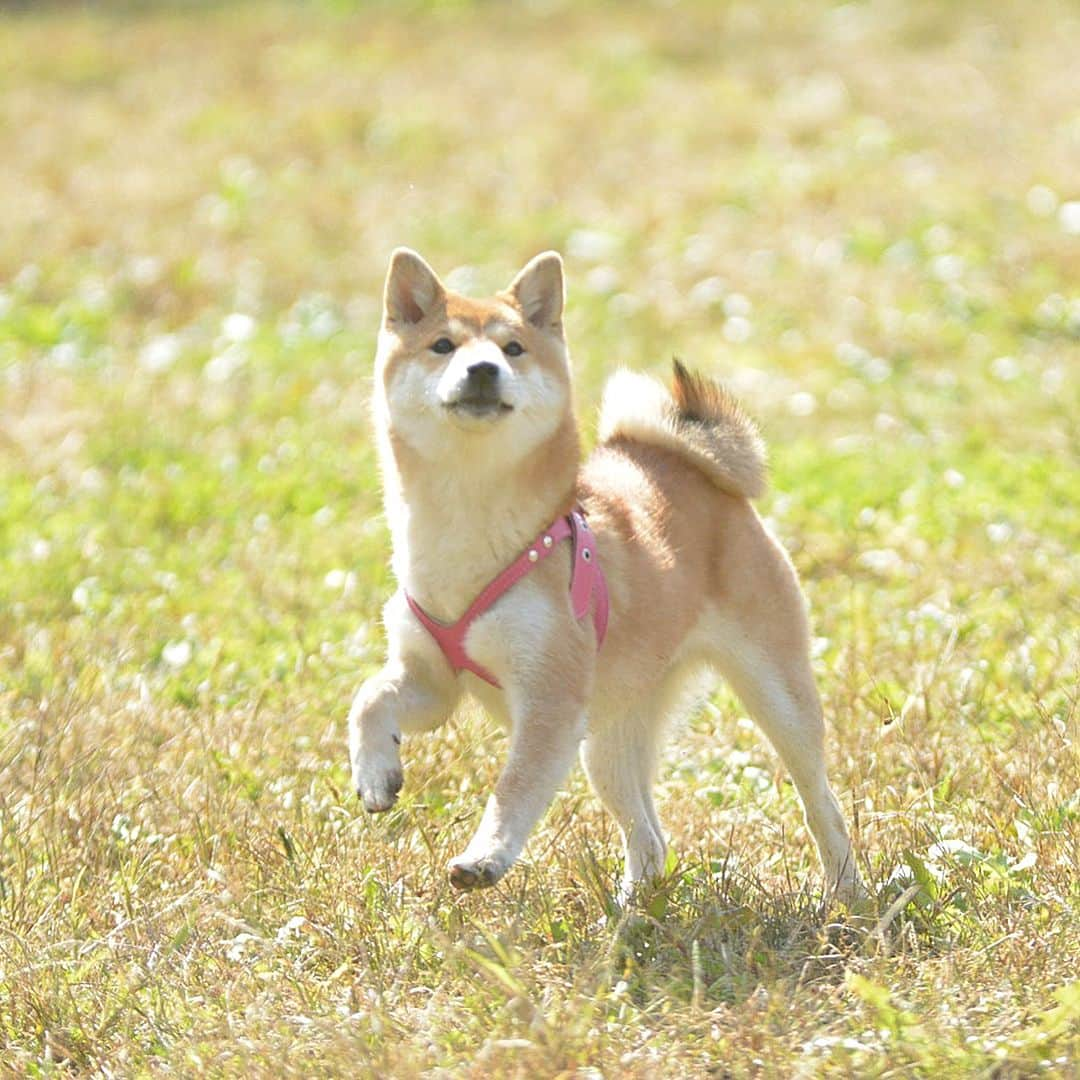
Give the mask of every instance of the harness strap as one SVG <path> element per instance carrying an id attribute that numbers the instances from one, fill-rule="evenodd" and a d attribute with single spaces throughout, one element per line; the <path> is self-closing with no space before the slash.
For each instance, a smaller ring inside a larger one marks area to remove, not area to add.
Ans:
<path id="1" fill-rule="evenodd" d="M 581 511 L 575 508 L 570 514 L 555 521 L 521 555 L 490 582 L 476 598 L 461 618 L 452 624 L 445 624 L 429 616 L 412 596 L 404 593 L 410 608 L 438 644 L 456 674 L 466 669 L 491 685 L 500 688 L 498 680 L 489 672 L 471 659 L 465 647 L 465 639 L 473 622 L 493 606 L 496 601 L 554 551 L 557 544 L 569 537 L 572 541 L 572 565 L 570 589 L 571 606 L 576 619 L 582 620 L 591 607 L 598 649 L 605 638 L 609 612 L 609 599 L 606 581 L 599 563 L 594 538 Z"/>

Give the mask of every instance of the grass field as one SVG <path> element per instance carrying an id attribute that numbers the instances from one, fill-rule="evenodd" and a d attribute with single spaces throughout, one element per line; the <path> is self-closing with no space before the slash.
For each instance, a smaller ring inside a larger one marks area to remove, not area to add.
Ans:
<path id="1" fill-rule="evenodd" d="M 10 1075 L 739 1077 L 743 1076 L 1080 1076 L 1080 12 L 1072 3 L 584 3 L 339 3 L 7 7 L 0 15 L 0 1063 Z M 405 744 L 406 787 L 397 810 L 369 821 L 350 792 L 344 720 L 353 691 L 381 660 L 380 606 L 393 585 L 366 411 L 386 256 L 396 244 L 416 246 L 458 287 L 487 292 L 544 247 L 567 255 L 570 335 L 583 425 L 591 433 L 602 379 L 619 365 L 661 371 L 675 353 L 729 382 L 761 422 L 771 448 L 774 493 L 761 504 L 806 579 L 834 776 L 876 898 L 859 913 L 823 905 L 815 858 L 791 784 L 724 688 L 671 739 L 658 799 L 674 852 L 666 879 L 641 911 L 615 911 L 619 839 L 577 770 L 504 884 L 462 897 L 448 886 L 444 864 L 463 848 L 496 775 L 505 739 L 479 714 Z"/>

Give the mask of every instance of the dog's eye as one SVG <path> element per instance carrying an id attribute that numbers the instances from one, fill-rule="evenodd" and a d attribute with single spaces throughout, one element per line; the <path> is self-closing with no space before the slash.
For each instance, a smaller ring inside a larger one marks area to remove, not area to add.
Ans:
<path id="1" fill-rule="evenodd" d="M 519 342 L 515 341 L 511 341 L 503 347 L 504 354 L 510 357 L 517 357 L 523 354 L 525 350 Z"/>
<path id="2" fill-rule="evenodd" d="M 443 337 L 435 341 L 431 348 L 432 351 L 438 354 L 448 354 L 454 351 L 455 347 L 452 341 L 449 338 Z"/>

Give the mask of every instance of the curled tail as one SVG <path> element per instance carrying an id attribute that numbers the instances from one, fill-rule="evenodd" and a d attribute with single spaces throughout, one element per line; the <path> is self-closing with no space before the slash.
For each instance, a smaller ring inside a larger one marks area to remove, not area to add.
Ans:
<path id="1" fill-rule="evenodd" d="M 620 371 L 607 382 L 601 407 L 599 438 L 602 444 L 620 438 L 656 445 L 679 452 L 700 470 L 725 493 L 750 498 L 760 497 L 766 489 L 765 449 L 755 424 L 742 410 L 736 399 L 722 386 L 706 377 L 688 370 L 676 358 L 670 395 L 655 379 L 628 371 Z"/>

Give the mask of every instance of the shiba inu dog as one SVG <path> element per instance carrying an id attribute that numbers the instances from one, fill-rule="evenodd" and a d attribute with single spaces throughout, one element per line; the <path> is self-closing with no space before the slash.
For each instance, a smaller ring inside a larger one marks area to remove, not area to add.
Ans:
<path id="1" fill-rule="evenodd" d="M 450 882 L 462 889 L 492 885 L 508 871 L 579 753 L 592 786 L 621 828 L 625 855 L 622 898 L 663 870 L 666 846 L 651 791 L 665 721 L 680 709 L 703 668 L 726 677 L 793 775 L 829 886 L 850 898 L 862 892 L 849 835 L 825 771 L 822 713 L 808 658 L 808 622 L 795 570 L 750 503 L 765 487 L 764 451 L 756 430 L 726 390 L 676 363 L 671 393 L 649 378 L 623 371 L 609 381 L 602 404 L 598 447 L 585 463 L 581 459 L 563 326 L 563 262 L 555 252 L 538 255 L 494 299 L 472 300 L 448 290 L 419 254 L 399 248 L 390 259 L 375 369 L 373 406 L 398 592 L 385 606 L 388 662 L 357 694 L 348 720 L 354 785 L 370 813 L 389 810 L 401 789 L 400 734 L 436 729 L 467 692 L 510 727 L 506 763 L 470 844 L 449 866 Z"/>

